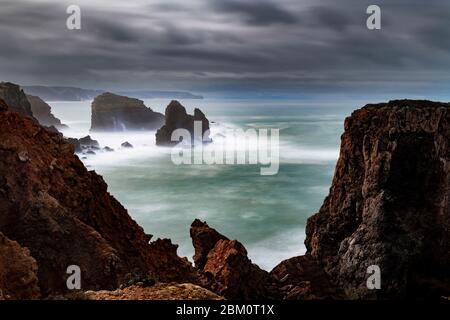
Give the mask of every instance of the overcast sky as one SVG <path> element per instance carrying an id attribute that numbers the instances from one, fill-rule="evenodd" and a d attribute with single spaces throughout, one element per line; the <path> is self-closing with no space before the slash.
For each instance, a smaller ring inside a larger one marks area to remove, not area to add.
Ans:
<path id="1" fill-rule="evenodd" d="M 188 90 L 199 93 L 226 92 L 289 94 L 312 94 L 336 92 L 352 94 L 368 92 L 413 93 L 424 95 L 442 95 L 449 91 L 450 75 L 450 0 L 390 0 L 380 1 L 350 0 L 147 0 L 0 0 L 0 78 L 22 84 L 64 85 L 90 88 L 113 89 L 167 89 Z M 382 10 L 382 30 L 372 32 L 366 28 L 366 7 L 371 4 L 379 4 Z M 80 5 L 82 14 L 82 30 L 72 31 L 66 29 L 66 8 L 72 4 Z"/>

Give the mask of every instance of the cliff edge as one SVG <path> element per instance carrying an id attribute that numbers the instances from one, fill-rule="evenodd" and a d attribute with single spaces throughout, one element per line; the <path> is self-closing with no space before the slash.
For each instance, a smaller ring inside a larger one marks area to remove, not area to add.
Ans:
<path id="1" fill-rule="evenodd" d="M 368 105 L 354 112 L 345 122 L 345 131 L 342 137 L 340 154 L 330 192 L 319 212 L 308 219 L 306 244 L 309 254 L 320 263 L 335 285 L 342 288 L 347 298 L 358 299 L 436 298 L 450 293 L 450 199 L 449 195 L 450 173 L 450 104 L 425 101 L 398 100 L 387 103 Z M 367 268 L 373 265 L 379 267 L 381 272 L 381 290 L 368 290 L 366 284 Z"/>

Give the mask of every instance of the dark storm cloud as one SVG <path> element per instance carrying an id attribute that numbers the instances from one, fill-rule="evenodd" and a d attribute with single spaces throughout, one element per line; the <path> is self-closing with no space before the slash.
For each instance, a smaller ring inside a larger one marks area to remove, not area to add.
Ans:
<path id="1" fill-rule="evenodd" d="M 297 17 L 279 5 L 279 2 L 252 1 L 222 0 L 214 0 L 214 7 L 219 11 L 235 14 L 240 14 L 245 16 L 248 23 L 259 26 L 269 25 L 274 23 L 283 24 L 293 24 L 297 21 Z"/>
<path id="2" fill-rule="evenodd" d="M 0 3 L 0 78 L 26 84 L 51 84 L 109 88 L 138 89 L 142 88 L 204 90 L 245 90 L 311 91 L 358 90 L 363 87 L 370 88 L 419 87 L 450 84 L 450 75 L 445 72 L 450 66 L 450 5 L 444 1 L 428 1 L 426 6 L 419 0 L 378 1 L 382 11 L 382 31 L 368 31 L 365 25 L 366 9 L 372 1 L 358 0 L 329 1 L 325 0 L 284 0 L 246 1 L 228 0 L 154 1 L 134 0 L 124 1 L 90 0 L 78 0 L 82 10 L 82 31 L 68 31 L 65 26 L 67 3 L 55 0 L 24 0 L 20 2 L 7 0 Z"/>

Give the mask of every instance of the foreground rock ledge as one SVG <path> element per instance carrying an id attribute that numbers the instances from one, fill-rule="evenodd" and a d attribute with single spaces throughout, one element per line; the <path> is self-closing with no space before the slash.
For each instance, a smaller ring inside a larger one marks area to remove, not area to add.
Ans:
<path id="1" fill-rule="evenodd" d="M 79 299 L 98 300 L 223 300 L 224 298 L 206 289 L 190 283 L 184 283 L 180 284 L 174 283 L 168 284 L 157 284 L 151 287 L 147 287 L 136 285 L 113 291 L 96 291 L 98 292 L 91 291 L 85 292 L 78 296 Z"/>

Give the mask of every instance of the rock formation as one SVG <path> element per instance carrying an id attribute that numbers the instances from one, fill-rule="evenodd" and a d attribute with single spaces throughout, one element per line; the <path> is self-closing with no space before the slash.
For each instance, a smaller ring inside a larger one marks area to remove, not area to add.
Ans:
<path id="1" fill-rule="evenodd" d="M 327 275 L 317 261 L 309 255 L 305 255 L 288 259 L 283 261 L 274 268 L 269 274 L 277 281 L 280 298 L 287 300 L 311 300 L 334 299 L 342 299 L 342 296 L 337 288 L 332 285 L 331 284 Z"/>
<path id="2" fill-rule="evenodd" d="M 219 240 L 230 240 L 218 232 L 214 229 L 208 226 L 206 223 L 196 219 L 192 224 L 190 230 L 190 234 L 195 252 L 193 259 L 196 267 L 202 270 L 206 263 L 208 254 L 214 247 Z"/>
<path id="3" fill-rule="evenodd" d="M 450 295 L 450 203 L 448 195 L 450 179 L 450 104 L 404 100 L 365 106 L 346 119 L 340 154 L 330 192 L 319 212 L 307 221 L 306 255 L 284 260 L 270 272 L 263 271 L 249 259 L 245 248 L 239 241 L 229 239 L 199 220 L 193 222 L 190 232 L 195 250 L 195 270 L 185 258 L 177 257 L 177 246 L 167 239 L 160 239 L 149 243 L 151 238 L 131 218 L 118 201 L 108 193 L 106 183 L 94 171 L 88 171 L 74 154 L 74 147 L 57 132 L 46 130 L 33 119 L 8 108 L 8 104 L 0 99 L 0 260 L 0 299 L 16 299 L 45 297 L 66 292 L 67 267 L 74 264 L 81 266 L 82 290 L 112 290 L 84 294 L 91 299 L 166 298 L 173 293 L 184 299 L 192 297 L 240 299 L 435 299 Z M 159 132 L 179 127 L 187 128 L 196 115 L 185 117 L 185 108 L 173 101 L 166 111 L 166 124 Z M 367 267 L 375 265 L 381 269 L 381 290 L 367 289 Z M 138 286 L 117 290 L 118 286 L 132 279 L 150 277 L 161 281 L 148 289 Z M 200 285 L 214 292 L 217 296 L 195 285 Z M 19 97 L 9 97 L 13 101 L 20 101 Z"/>
<path id="4" fill-rule="evenodd" d="M 95 150 L 100 150 L 100 145 L 98 141 L 93 139 L 92 139 L 90 135 L 86 136 L 79 139 L 73 138 L 65 138 L 66 141 L 74 147 L 74 152 L 77 153 L 86 153 L 95 154 Z M 104 150 L 107 151 L 111 151 L 112 149 L 108 148 L 111 150 Z"/>
<path id="5" fill-rule="evenodd" d="M 122 143 L 121 146 L 123 148 L 133 148 L 133 145 L 130 143 L 126 141 L 127 142 Z"/>
<path id="6" fill-rule="evenodd" d="M 49 126 L 54 126 L 55 128 L 60 129 L 67 128 L 67 126 L 61 123 L 61 121 L 52 114 L 51 110 L 51 106 L 49 105 L 39 97 L 31 95 L 26 95 L 27 98 L 31 106 L 31 110 L 34 117 L 38 120 L 41 125 L 51 127 Z"/>
<path id="7" fill-rule="evenodd" d="M 27 98 L 23 90 L 18 85 L 8 82 L 0 82 L 0 99 L 4 100 L 4 102 L 8 105 L 10 109 L 19 113 L 26 116 L 33 117 L 33 113 L 32 112 L 30 103 Z"/>
<path id="8" fill-rule="evenodd" d="M 308 220 L 306 246 L 310 255 L 319 262 L 336 285 L 344 290 L 346 298 L 361 299 L 438 298 L 442 295 L 450 296 L 450 201 L 449 195 L 450 173 L 450 104 L 421 101 L 400 100 L 382 104 L 368 105 L 352 114 L 345 122 L 345 131 L 342 137 L 341 150 L 330 192 L 319 212 Z M 377 265 L 381 270 L 381 290 L 368 290 L 366 285 L 367 267 Z"/>
<path id="9" fill-rule="evenodd" d="M 155 130 L 161 127 L 164 122 L 164 116 L 145 106 L 143 101 L 136 99 L 118 95 L 111 93 L 103 93 L 95 98 L 92 104 L 92 110 L 91 131 L 115 131 L 138 130 Z"/>
<path id="10" fill-rule="evenodd" d="M 150 237 L 133 221 L 120 203 L 108 193 L 106 183 L 94 171 L 88 171 L 74 153 L 73 146 L 66 142 L 61 134 L 51 132 L 46 130 L 35 121 L 16 112 L 2 110 L 0 114 L 0 225 L 0 231 L 10 239 L 29 249 L 38 266 L 39 287 L 43 296 L 66 291 L 66 270 L 69 265 L 77 265 L 81 267 L 82 289 L 115 289 L 131 276 L 153 274 L 161 281 L 180 281 L 189 282 L 195 275 L 190 263 L 176 255 L 176 247 L 167 240 L 159 240 L 149 244 Z"/>
<path id="11" fill-rule="evenodd" d="M 38 271 L 37 263 L 30 255 L 29 250 L 20 246 L 17 242 L 9 240 L 0 231 L 0 300 L 34 299 L 40 299 L 40 290 L 38 286 L 37 269 Z"/>
<path id="12" fill-rule="evenodd" d="M 195 251 L 194 259 L 203 279 L 202 284 L 217 293 L 228 299 L 252 299 L 273 298 L 276 293 L 274 282 L 269 273 L 261 269 L 250 260 L 247 256 L 247 251 L 241 243 L 235 240 L 229 240 L 203 222 L 195 220 L 191 226 L 191 235 Z"/>
<path id="13" fill-rule="evenodd" d="M 194 138 L 194 122 L 198 121 L 202 123 L 202 132 L 201 130 L 202 137 L 196 137 L 202 139 L 206 131 L 209 131 L 209 121 L 201 110 L 196 108 L 194 111 L 194 115 L 187 114 L 186 109 L 177 101 L 172 101 L 167 107 L 165 111 L 165 125 L 158 130 L 156 134 L 156 144 L 161 146 L 168 145 L 173 145 L 178 143 L 180 141 L 172 141 L 171 137 L 173 132 L 177 129 L 184 129 L 188 130 L 191 135 L 191 143 Z M 209 141 L 209 133 L 205 138 L 205 140 Z"/>

